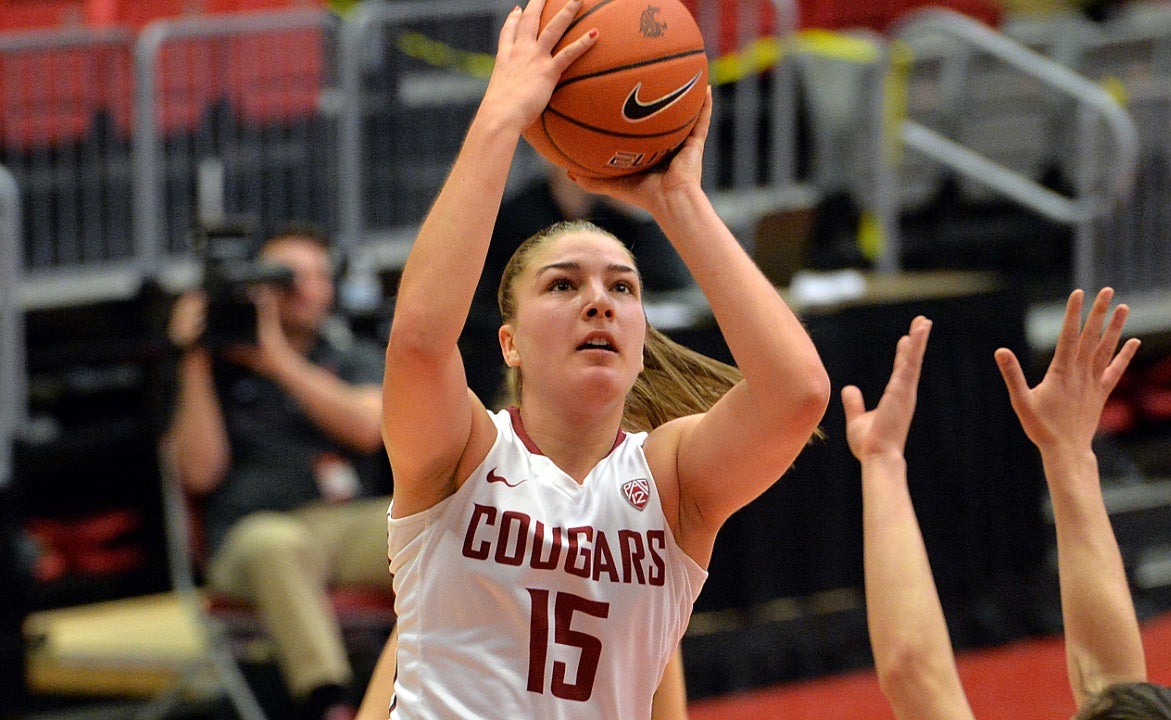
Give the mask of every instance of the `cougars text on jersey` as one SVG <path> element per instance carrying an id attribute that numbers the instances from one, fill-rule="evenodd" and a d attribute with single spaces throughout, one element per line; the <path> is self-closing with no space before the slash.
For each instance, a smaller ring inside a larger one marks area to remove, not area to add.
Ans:
<path id="1" fill-rule="evenodd" d="M 665 564 L 663 553 L 666 547 L 666 533 L 662 528 L 645 531 L 622 529 L 611 535 L 592 526 L 550 527 L 522 512 L 501 509 L 476 503 L 471 511 L 462 548 L 463 557 L 513 566 L 525 565 L 536 570 L 559 570 L 585 579 L 618 583 L 662 586 L 665 581 Z"/>

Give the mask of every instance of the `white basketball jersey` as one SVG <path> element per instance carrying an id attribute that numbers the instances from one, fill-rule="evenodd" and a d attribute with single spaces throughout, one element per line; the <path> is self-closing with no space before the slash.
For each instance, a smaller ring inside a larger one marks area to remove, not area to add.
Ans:
<path id="1" fill-rule="evenodd" d="M 398 617 L 398 667 L 391 716 L 394 720 L 448 719 L 631 720 L 650 717 L 651 698 L 669 658 L 680 641 L 707 573 L 677 546 L 665 518 L 642 446 L 647 434 L 620 434 L 613 449 L 579 485 L 544 456 L 524 433 L 515 410 L 492 414 L 499 435 L 486 458 L 454 495 L 413 516 L 389 520 L 389 550 Z"/>

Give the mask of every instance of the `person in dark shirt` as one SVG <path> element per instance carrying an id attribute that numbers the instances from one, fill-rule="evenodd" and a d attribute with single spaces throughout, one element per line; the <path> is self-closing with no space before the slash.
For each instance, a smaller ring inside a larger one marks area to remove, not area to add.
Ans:
<path id="1" fill-rule="evenodd" d="M 232 345 L 213 350 L 203 342 L 209 300 L 201 290 L 185 294 L 175 303 L 168 330 L 171 342 L 182 350 L 177 369 L 177 400 L 172 422 L 164 440 L 187 492 L 201 501 L 207 555 L 206 578 L 211 589 L 256 604 L 269 628 L 286 684 L 312 718 L 347 718 L 355 712 L 348 699 L 353 673 L 326 592 L 331 583 L 392 588 L 385 553 L 387 494 L 380 430 L 382 351 L 375 343 L 330 330 L 334 298 L 333 270 L 326 237 L 304 227 L 277 234 L 265 241 L 258 258 L 291 269 L 294 279 L 289 287 L 262 286 L 255 295 L 258 319 L 256 345 Z"/>

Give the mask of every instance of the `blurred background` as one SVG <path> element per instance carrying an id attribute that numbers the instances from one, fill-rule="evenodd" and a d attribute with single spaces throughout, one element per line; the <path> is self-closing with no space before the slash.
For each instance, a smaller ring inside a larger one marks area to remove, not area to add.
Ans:
<path id="1" fill-rule="evenodd" d="M 497 30 L 511 3 L 486 0 L 323 2 L 288 0 L 0 0 L 0 717 L 197 717 L 246 715 L 235 683 L 242 679 L 268 715 L 281 715 L 281 687 L 262 640 L 213 623 L 188 551 L 182 508 L 158 462 L 157 443 L 168 416 L 176 355 L 163 330 L 175 296 L 202 283 L 208 258 L 193 231 L 242 219 L 255 238 L 290 221 L 313 222 L 331 235 L 338 261 L 338 321 L 381 343 L 387 335 L 398 269 L 457 149 L 490 72 Z M 1143 620 L 1171 609 L 1171 2 L 1034 0 L 687 0 L 705 35 L 716 101 L 704 179 L 722 217 L 806 322 L 837 387 L 850 382 L 876 397 L 887 377 L 896 339 L 919 312 L 936 321 L 909 446 L 912 491 L 957 648 L 985 648 L 1060 631 L 1051 525 L 1038 458 L 1015 421 L 991 354 L 1010 346 L 1035 373 L 1046 367 L 1069 291 L 1110 285 L 1133 310 L 1129 331 L 1145 342 L 1107 409 L 1098 441 L 1108 502 Z M 690 695 L 695 701 L 869 666 L 861 569 L 861 504 L 856 465 L 846 448 L 840 407 L 834 402 L 823 423 L 827 438 L 810 446 L 789 473 L 724 528 L 683 649 Z M 685 284 L 647 294 L 649 320 L 686 345 L 728 359 L 701 294 Z M 468 376 L 487 399 L 495 392 L 494 318 L 473 318 L 466 333 Z M 357 667 L 369 671 L 387 628 L 371 621 L 352 642 Z M 546 170 L 525 147 L 509 181 L 516 191 Z"/>

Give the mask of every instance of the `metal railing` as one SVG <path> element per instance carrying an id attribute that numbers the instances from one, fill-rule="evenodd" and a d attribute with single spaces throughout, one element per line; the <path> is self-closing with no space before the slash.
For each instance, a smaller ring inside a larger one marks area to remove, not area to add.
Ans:
<path id="1" fill-rule="evenodd" d="M 721 141 L 709 142 L 705 150 L 705 180 L 710 190 L 747 191 L 762 187 L 782 187 L 795 182 L 797 170 L 796 125 L 798 76 L 792 59 L 793 39 L 799 19 L 795 0 L 741 0 L 734 15 L 725 14 L 724 3 L 701 2 L 697 4 L 697 20 L 713 70 L 710 80 L 721 94 L 714 105 L 711 137 Z M 770 9 L 773 18 L 771 28 L 767 23 Z"/>
<path id="2" fill-rule="evenodd" d="M 796 38 L 800 14 L 795 0 L 752 0 L 739 3 L 733 14 L 726 3 L 697 3 L 697 19 L 711 63 L 709 78 L 714 92 L 713 115 L 704 157 L 704 184 L 718 213 L 746 247 L 752 248 L 757 223 L 762 216 L 777 210 L 813 207 L 820 195 L 817 188 L 799 177 L 798 99 L 802 78 L 801 50 Z"/>
<path id="3" fill-rule="evenodd" d="M 93 46 L 131 62 L 92 89 L 102 100 L 79 153 L 25 153 L 8 163 L 23 193 L 25 285 L 43 278 L 62 303 L 79 293 L 132 292 L 138 281 L 175 260 L 188 259 L 187 230 L 204 215 L 254 213 L 267 223 L 294 218 L 315 220 L 336 233 L 344 250 L 390 248 L 377 262 L 384 266 L 400 263 L 455 154 L 482 92 L 500 22 L 512 4 L 499 0 L 479 4 L 444 0 L 426 3 L 362 3 L 344 21 L 317 9 L 159 20 L 145 27 L 133 43 L 124 31 L 75 29 L 0 37 L 5 96 L 11 106 L 32 108 L 64 93 L 13 103 L 12 68 L 32 67 L 44 48 L 55 53 Z M 1101 256 L 1104 217 L 1137 233 L 1160 222 L 1152 207 L 1135 215 L 1111 215 L 1136 167 L 1136 140 L 1129 115 L 1104 88 L 966 17 L 938 10 L 919 12 L 899 27 L 894 46 L 880 36 L 852 34 L 828 49 L 796 30 L 797 12 L 793 0 L 745 0 L 730 30 L 716 4 L 701 3 L 699 15 L 719 94 L 704 179 L 729 223 L 746 226 L 762 212 L 793 202 L 812 203 L 818 193 L 846 181 L 884 247 L 877 263 L 884 271 L 899 269 L 898 214 L 908 188 L 931 177 L 932 170 L 911 157 L 954 170 L 1078 230 L 1077 277 L 1132 260 Z M 1066 99 L 1043 102 L 1033 126 L 1047 145 L 1062 141 L 1054 123 L 1074 117 L 1075 194 L 1066 197 L 1037 183 L 1024 167 L 1003 167 L 1021 154 L 985 155 L 975 139 L 951 133 L 965 116 L 962 91 L 982 67 L 974 57 L 984 55 Z M 811 67 L 837 63 L 848 67 L 855 81 L 853 126 L 815 129 L 808 183 L 796 182 L 798 85 L 824 81 Z M 917 60 L 943 64 L 941 129 L 914 116 L 898 124 L 901 139 L 912 152 L 898 159 L 889 124 L 892 98 L 883 75 L 897 63 L 904 43 L 918 50 Z M 1167 140 L 1168 108 L 1149 101 L 1149 136 Z M 946 36 L 948 53 L 922 49 L 920 38 Z M 514 174 L 524 177 L 540 166 L 522 151 Z M 83 282 L 84 271 L 107 267 L 125 271 Z M 765 29 L 760 9 L 771 1 L 774 21 Z M 1069 41 L 1048 45 L 1073 58 Z M 866 52 L 840 54 L 850 43 Z M 1133 255 L 1122 242 L 1108 249 Z M 1141 92 L 1129 86 L 1132 108 Z"/>
<path id="4" fill-rule="evenodd" d="M 21 248 L 22 238 L 20 200 L 17 184 L 9 170 L 0 165 L 0 490 L 12 480 L 13 446 L 18 432 L 25 422 L 27 414 L 27 386 L 24 344 L 23 310 L 18 292 L 23 263 Z"/>
<path id="5" fill-rule="evenodd" d="M 0 35 L 0 159 L 23 190 L 24 237 L 22 254 L 29 273 L 124 262 L 133 256 L 131 237 L 131 181 L 128 126 L 131 91 L 131 34 L 126 30 L 73 27 L 61 30 L 43 30 Z"/>
<path id="6" fill-rule="evenodd" d="M 331 230 L 336 226 L 334 189 L 335 131 L 329 99 L 333 78 L 333 57 L 329 47 L 334 27 L 333 16 L 323 9 L 158 19 L 143 28 L 135 44 L 135 95 L 133 144 L 136 255 L 148 272 L 157 272 L 168 256 L 186 254 L 188 233 L 198 221 L 215 221 L 225 214 L 255 214 L 262 228 L 286 219 L 311 220 Z"/>
<path id="7" fill-rule="evenodd" d="M 441 186 L 481 96 L 494 54 L 497 31 L 512 3 L 492 2 L 474 5 L 454 0 L 434 3 L 366 3 L 356 9 L 341 29 L 339 40 L 339 234 L 344 246 L 377 245 L 386 265 L 401 262 L 424 215 Z M 792 183 L 796 172 L 795 131 L 795 76 L 792 63 L 786 62 L 787 40 L 796 24 L 796 6 L 792 0 L 745 0 L 733 16 L 723 15 L 714 4 L 701 3 L 697 19 L 710 57 L 715 59 L 723 44 L 733 44 L 719 66 L 713 65 L 713 82 L 720 82 L 705 162 L 705 183 L 720 201 L 717 206 L 737 224 L 768 206 L 786 201 L 779 191 Z M 539 171 L 540 163 L 523 143 L 513 170 L 513 182 Z M 772 27 L 766 27 L 766 5 L 772 7 Z M 725 27 L 732 17 L 736 27 Z"/>
<path id="8" fill-rule="evenodd" d="M 802 32 L 795 37 L 793 53 L 806 103 L 809 129 L 809 184 L 823 194 L 846 193 L 857 206 L 861 214 L 856 230 L 859 249 L 884 273 L 898 270 L 898 256 L 891 251 L 899 246 L 898 201 L 895 191 L 895 154 L 889 131 L 892 120 L 888 82 L 891 56 L 886 38 L 871 31 L 832 32 L 812 30 Z"/>
<path id="9" fill-rule="evenodd" d="M 341 28 L 338 41 L 339 89 L 338 195 L 339 237 L 345 248 L 379 244 L 392 256 L 383 262 L 400 263 L 413 239 L 414 231 L 444 181 L 484 89 L 498 29 L 513 4 L 497 0 L 471 4 L 457 0 L 422 3 L 364 3 L 356 8 Z"/>
<path id="10" fill-rule="evenodd" d="M 1139 149 L 1136 185 L 1132 201 L 1097 220 L 1093 264 L 1096 284 L 1109 284 L 1129 290 L 1148 290 L 1167 287 L 1171 282 L 1171 166 L 1171 8 L 1165 4 L 1135 5 L 1109 23 L 1087 27 L 1076 35 L 1066 56 L 1068 64 L 1077 72 L 1111 90 L 1125 104 L 1138 129 Z"/>
<path id="11" fill-rule="evenodd" d="M 910 117 L 902 123 L 901 136 L 907 147 L 956 172 L 1014 200 L 1045 217 L 1075 228 L 1074 281 L 1084 287 L 1091 286 L 1094 278 L 1094 223 L 1128 197 L 1134 182 L 1138 156 L 1138 135 L 1133 121 L 1126 109 L 1106 90 L 1064 66 L 966 16 L 945 9 L 927 9 L 910 14 L 894 31 L 894 38 L 910 45 L 913 53 L 932 39 L 945 38 L 943 45 L 937 42 L 926 54 L 942 55 L 940 94 L 943 103 L 934 129 Z M 1073 195 L 1065 195 L 1041 184 L 1020 167 L 1010 167 L 958 139 L 965 114 L 973 109 L 964 92 L 972 86 L 972 58 L 977 55 L 990 56 L 1046 92 L 1057 93 L 1061 100 L 1072 104 L 1073 139 L 1065 151 L 1072 157 Z"/>

